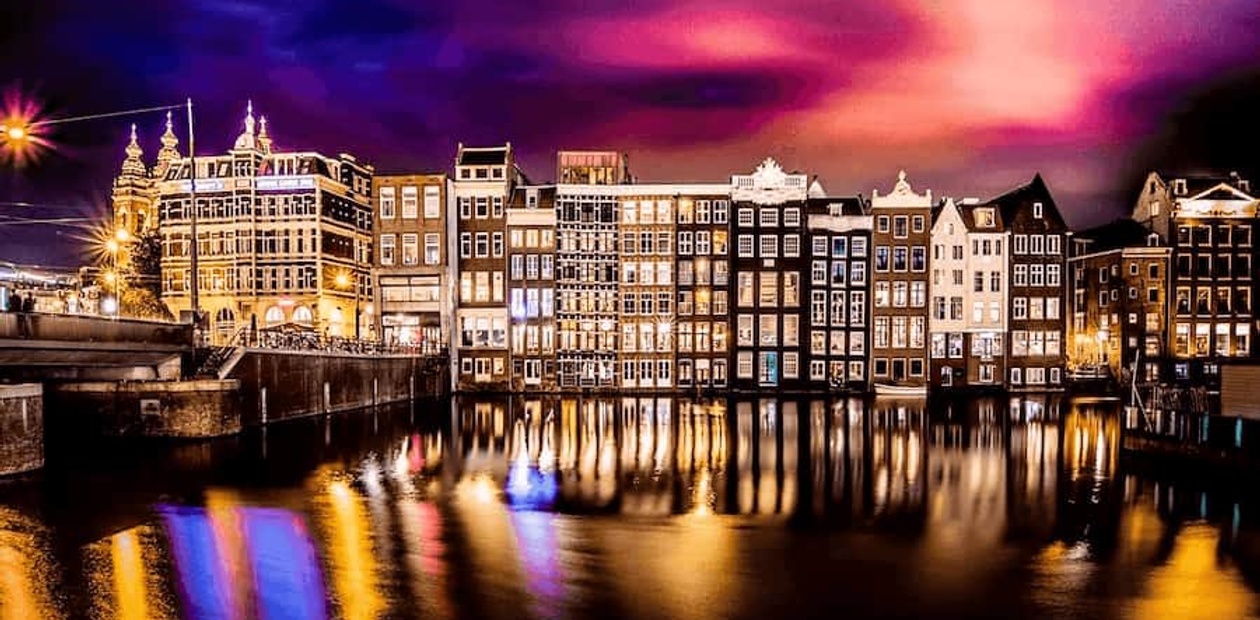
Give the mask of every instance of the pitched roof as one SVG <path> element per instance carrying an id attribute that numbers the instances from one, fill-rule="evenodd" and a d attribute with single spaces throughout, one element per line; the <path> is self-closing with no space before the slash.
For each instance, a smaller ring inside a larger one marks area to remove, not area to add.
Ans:
<path id="1" fill-rule="evenodd" d="M 852 216 L 867 214 L 867 202 L 859 195 L 857 196 L 822 197 L 813 196 L 806 199 L 806 214 L 831 215 L 833 207 L 839 206 L 839 212 L 835 215 Z"/>
<path id="2" fill-rule="evenodd" d="M 1093 253 L 1128 247 L 1146 246 L 1148 238 L 1153 232 L 1141 224 L 1130 218 L 1121 218 L 1102 225 L 1080 231 L 1074 234 L 1074 239 L 1089 241 L 1088 252 Z"/>
<path id="3" fill-rule="evenodd" d="M 1005 230 L 1004 218 L 1002 216 L 999 209 L 995 209 L 993 204 L 982 204 L 966 202 L 956 203 L 964 224 L 969 231 L 978 232 L 1001 232 Z M 983 209 L 994 209 L 992 225 L 985 226 L 979 226 L 977 222 L 977 211 Z"/>
<path id="4" fill-rule="evenodd" d="M 827 194 L 815 175 L 807 191 L 807 196 L 810 198 L 825 198 Z"/>
<path id="5" fill-rule="evenodd" d="M 1022 185 L 981 204 L 986 205 L 992 205 L 998 207 L 1000 214 L 1000 218 L 1008 228 L 1018 215 L 1020 211 L 1036 202 L 1042 202 L 1043 218 L 1057 220 L 1061 223 L 1065 223 L 1042 177 L 1038 172 L 1029 183 Z"/>
<path id="6" fill-rule="evenodd" d="M 1223 174 L 1217 173 L 1201 173 L 1181 174 L 1157 172 L 1163 182 L 1170 186 L 1176 180 L 1184 180 L 1186 187 L 1185 196 L 1192 196 L 1209 190 L 1221 184 L 1225 184 L 1235 188 L 1239 188 L 1239 182 L 1244 180 L 1236 173 Z"/>

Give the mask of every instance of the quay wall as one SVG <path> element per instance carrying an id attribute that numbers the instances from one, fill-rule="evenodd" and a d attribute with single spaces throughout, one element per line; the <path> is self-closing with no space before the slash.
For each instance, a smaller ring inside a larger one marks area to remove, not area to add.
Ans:
<path id="1" fill-rule="evenodd" d="M 49 384 L 50 414 L 57 418 L 51 422 L 58 430 L 66 429 L 76 436 L 205 438 L 237 434 L 241 429 L 239 383 L 231 380 L 186 380 L 182 381 L 110 381 Z"/>
<path id="2" fill-rule="evenodd" d="M 47 383 L 48 423 L 63 437 L 136 437 L 207 438 L 234 435 L 245 429 L 291 419 L 371 407 L 388 403 L 446 396 L 449 377 L 444 360 L 401 355 L 371 355 L 347 353 L 244 349 L 222 378 L 174 380 L 132 381 L 52 382 Z"/>
<path id="3" fill-rule="evenodd" d="M 248 349 L 225 377 L 239 382 L 241 427 L 253 427 L 284 420 L 343 411 L 420 398 L 442 397 L 449 393 L 448 365 L 445 360 L 403 355 L 366 355 L 342 353 Z"/>
<path id="4" fill-rule="evenodd" d="M 10 475 L 41 469 L 44 464 L 43 390 L 41 384 L 0 385 L 0 475 Z"/>

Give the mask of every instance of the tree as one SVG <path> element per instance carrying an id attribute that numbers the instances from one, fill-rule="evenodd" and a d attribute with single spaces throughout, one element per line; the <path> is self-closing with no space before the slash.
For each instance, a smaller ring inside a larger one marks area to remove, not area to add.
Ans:
<path id="1" fill-rule="evenodd" d="M 129 246 L 127 259 L 122 267 L 122 273 L 126 286 L 122 294 L 122 306 L 125 314 L 133 317 L 169 320 L 173 318 L 169 311 L 161 300 L 161 243 L 159 234 L 154 228 L 137 236 Z"/>
<path id="2" fill-rule="evenodd" d="M 104 253 L 99 256 L 95 284 L 103 294 L 112 294 L 117 289 L 120 299 L 120 316 L 148 319 L 171 320 L 172 316 L 161 300 L 161 277 L 160 264 L 161 252 L 160 235 L 151 230 L 134 237 L 119 250 L 116 265 L 114 254 Z M 113 278 L 119 278 L 116 283 Z"/>

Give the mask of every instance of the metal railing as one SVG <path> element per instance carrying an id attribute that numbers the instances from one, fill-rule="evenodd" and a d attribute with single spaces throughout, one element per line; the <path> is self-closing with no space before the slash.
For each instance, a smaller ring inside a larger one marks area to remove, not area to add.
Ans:
<path id="1" fill-rule="evenodd" d="M 242 346 L 253 348 L 289 351 L 332 352 L 368 355 L 416 355 L 428 357 L 445 357 L 448 351 L 446 346 L 435 343 L 389 344 L 374 340 L 329 336 L 322 336 L 314 332 L 277 332 L 262 330 L 252 330 L 248 327 L 244 327 L 235 331 L 223 346 L 229 347 Z"/>

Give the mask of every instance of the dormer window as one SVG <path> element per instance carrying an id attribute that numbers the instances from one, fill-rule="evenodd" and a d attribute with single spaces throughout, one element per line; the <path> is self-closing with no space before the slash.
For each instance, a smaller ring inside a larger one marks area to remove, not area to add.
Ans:
<path id="1" fill-rule="evenodd" d="M 1153 233 L 1147 236 L 1147 243 L 1148 247 L 1159 247 L 1159 238 L 1158 234 Z"/>
<path id="2" fill-rule="evenodd" d="M 1240 179 L 1237 183 L 1238 189 L 1244 192 L 1250 193 L 1250 185 L 1249 180 L 1244 179 Z"/>
<path id="3" fill-rule="evenodd" d="M 993 209 L 977 209 L 975 213 L 977 227 L 982 228 L 993 228 L 995 225 L 995 214 Z M 1040 203 L 1034 204 L 1034 215 L 1040 218 Z"/>
<path id="4" fill-rule="evenodd" d="M 1175 179 L 1173 182 L 1173 191 L 1174 195 L 1185 195 L 1187 192 L 1187 185 L 1185 179 Z"/>
<path id="5" fill-rule="evenodd" d="M 1039 219 L 1043 218 L 1043 203 L 1039 202 L 1035 202 L 1033 205 L 1033 217 Z"/>

